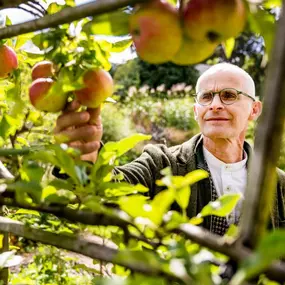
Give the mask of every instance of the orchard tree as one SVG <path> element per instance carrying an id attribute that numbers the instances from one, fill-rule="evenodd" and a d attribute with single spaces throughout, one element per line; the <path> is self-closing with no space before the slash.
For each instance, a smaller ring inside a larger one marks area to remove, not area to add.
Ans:
<path id="1" fill-rule="evenodd" d="M 112 276 L 105 279 L 94 277 L 89 284 L 226 284 L 245 284 L 246 280 L 259 280 L 260 284 L 272 284 L 271 279 L 282 283 L 285 279 L 285 269 L 284 262 L 274 262 L 285 255 L 285 233 L 282 229 L 271 232 L 265 232 L 274 195 L 275 167 L 278 156 L 285 113 L 284 67 L 285 63 L 285 18 L 281 17 L 278 21 L 268 12 L 281 6 L 280 1 L 206 0 L 177 1 L 143 0 L 98 0 L 76 7 L 73 0 L 66 0 L 63 5 L 53 3 L 44 5 L 37 1 L 1 0 L 0 9 L 15 7 L 30 11 L 38 19 L 13 26 L 8 17 L 0 33 L 1 119 L 0 125 L 1 145 L 0 155 L 14 176 L 7 174 L 1 185 L 0 201 L 8 217 L 0 217 L 0 229 L 3 233 L 2 252 L 0 258 L 2 283 L 8 284 L 7 268 L 18 263 L 20 259 L 14 252 L 9 250 L 8 233 L 28 239 L 84 254 L 94 259 L 94 263 L 113 263 Z M 205 171 L 197 170 L 182 177 L 173 176 L 169 169 L 163 170 L 164 178 L 156 182 L 163 190 L 150 201 L 147 197 L 148 189 L 141 185 L 129 185 L 120 174 L 115 175 L 113 171 L 119 158 L 141 141 L 149 140 L 150 136 L 137 134 L 117 142 L 106 142 L 101 149 L 96 164 L 81 161 L 79 152 L 65 144 L 66 138 L 52 135 L 56 118 L 64 108 L 67 102 L 76 98 L 82 103 L 82 108 L 94 108 L 109 100 L 114 92 L 113 80 L 108 71 L 112 68 L 109 59 L 112 52 L 120 52 L 134 44 L 139 57 L 150 64 L 166 64 L 170 62 L 184 66 L 196 64 L 210 58 L 217 48 L 222 48 L 229 59 L 235 46 L 235 39 L 246 30 L 263 37 L 265 44 L 264 54 L 269 58 L 270 66 L 265 91 L 265 109 L 257 133 L 256 149 L 249 177 L 247 196 L 239 234 L 235 227 L 231 227 L 225 237 L 217 236 L 199 227 L 205 217 L 213 215 L 226 216 L 232 211 L 241 196 L 234 194 L 226 195 L 208 204 L 196 217 L 188 218 L 186 212 L 194 184 L 208 175 Z M 93 242 L 79 234 L 86 229 L 111 240 L 115 247 Z M 116 36 L 119 40 L 114 43 L 98 35 Z M 55 282 L 74 284 L 71 278 L 66 277 Z M 23 221 L 15 221 L 20 213 L 29 216 Z M 278 30 L 274 42 L 275 26 L 279 20 Z M 179 211 L 170 210 L 175 202 Z M 226 273 L 228 281 L 221 279 Z M 28 281 L 18 280 L 18 284 Z"/>

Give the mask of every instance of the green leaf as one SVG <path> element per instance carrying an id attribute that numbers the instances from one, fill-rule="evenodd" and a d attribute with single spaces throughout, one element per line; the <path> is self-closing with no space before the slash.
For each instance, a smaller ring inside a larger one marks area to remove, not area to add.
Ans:
<path id="1" fill-rule="evenodd" d="M 36 211 L 32 210 L 22 209 L 18 209 L 20 210 L 17 210 L 15 214 L 19 214 L 30 215 L 40 216 L 40 213 Z"/>
<path id="2" fill-rule="evenodd" d="M 12 22 L 10 18 L 6 15 L 5 27 L 6 26 L 7 27 L 12 25 Z"/>
<path id="3" fill-rule="evenodd" d="M 222 196 L 215 201 L 208 203 L 202 210 L 198 215 L 198 217 L 203 217 L 211 215 L 215 215 L 221 217 L 225 217 L 231 213 L 235 207 L 241 196 L 240 194 L 227 194 Z"/>
<path id="4" fill-rule="evenodd" d="M 30 197 L 31 197 L 35 203 L 40 203 L 42 194 L 42 188 L 40 184 L 34 181 L 27 182 L 21 181 L 17 181 L 17 182 L 9 184 L 7 188 L 12 189 L 16 191 L 16 200 L 19 202 L 25 203 L 30 202 L 29 196 Z"/>
<path id="5" fill-rule="evenodd" d="M 251 30 L 257 34 L 262 36 L 264 40 L 267 54 L 270 55 L 274 39 L 276 27 L 276 21 L 275 16 L 271 14 L 265 10 L 261 9 L 259 9 L 254 13 L 250 13 L 249 18 L 248 17 Z"/>
<path id="6" fill-rule="evenodd" d="M 61 9 L 62 11 L 63 6 L 56 3 L 52 3 L 48 6 L 47 13 L 49 14 L 53 14 L 59 12 Z"/>
<path id="7" fill-rule="evenodd" d="M 184 176 L 172 176 L 172 175 L 169 168 L 167 168 L 163 170 L 162 169 L 161 173 L 166 176 L 162 178 L 163 179 L 157 181 L 156 184 L 159 186 L 164 186 L 171 187 L 177 189 L 184 188 L 184 187 L 192 185 L 197 182 L 208 177 L 209 175 L 208 171 L 202 170 L 195 170 L 191 172 Z"/>
<path id="8" fill-rule="evenodd" d="M 120 252 L 114 257 L 113 261 L 116 263 L 124 265 L 125 264 L 132 264 L 135 268 L 139 268 L 142 269 L 147 267 L 148 268 L 152 267 L 152 272 L 156 272 L 158 273 L 161 268 L 161 266 L 163 262 L 154 252 L 148 251 L 135 251 L 125 250 Z"/>
<path id="9" fill-rule="evenodd" d="M 166 0 L 166 1 L 176 7 L 178 6 L 176 5 L 180 2 L 177 0 Z"/>
<path id="10" fill-rule="evenodd" d="M 138 134 L 134 134 L 127 138 L 125 138 L 121 140 L 117 143 L 117 156 L 121 156 L 131 149 L 135 147 L 138 143 L 143 141 L 146 140 L 150 140 L 151 138 L 151 136 L 150 135 Z"/>
<path id="11" fill-rule="evenodd" d="M 19 172 L 21 176 L 21 179 L 25 181 L 35 181 L 39 183 L 40 183 L 45 172 L 45 170 L 36 163 L 36 162 L 28 160 L 25 160 L 22 167 L 20 168 Z"/>
<path id="12" fill-rule="evenodd" d="M 147 205 L 146 200 L 149 198 L 141 195 L 134 195 L 132 196 L 127 196 L 120 198 L 118 202 L 120 206 L 120 208 L 131 216 L 135 218 L 138 217 L 147 217 L 148 215 L 146 210 L 149 208 L 144 206 Z"/>
<path id="13" fill-rule="evenodd" d="M 127 39 L 119 41 L 118 41 L 112 44 L 112 46 L 110 52 L 114 52 L 119 53 L 130 47 L 132 43 L 132 39 Z"/>
<path id="14" fill-rule="evenodd" d="M 29 34 L 25 34 L 17 36 L 16 41 L 16 43 L 15 48 L 18 49 L 20 48 L 30 40 L 34 37 L 34 33 L 27 33 Z"/>
<path id="15" fill-rule="evenodd" d="M 108 183 L 104 183 L 103 185 L 106 197 L 114 197 L 132 194 L 136 194 L 140 192 L 143 193 L 144 193 L 148 192 L 148 188 L 140 184 L 134 185 L 125 182 L 115 183 L 110 182 Z"/>
<path id="16" fill-rule="evenodd" d="M 227 40 L 223 42 L 223 47 L 227 58 L 230 58 L 232 54 L 233 50 L 235 46 L 235 38 L 231 38 L 227 39 Z"/>
<path id="17" fill-rule="evenodd" d="M 2 119 L 0 123 L 0 137 L 2 137 L 4 139 L 8 138 L 9 136 L 14 134 L 16 130 L 18 125 L 19 125 L 19 120 L 16 119 L 6 114 L 5 114 Z"/>
<path id="18" fill-rule="evenodd" d="M 176 194 L 174 189 L 169 188 L 158 193 L 151 202 L 150 205 L 151 207 L 149 213 L 149 219 L 153 221 L 156 225 L 160 225 L 163 219 L 164 214 L 166 213 L 172 204 L 175 200 L 175 194 Z"/>
<path id="19" fill-rule="evenodd" d="M 256 252 L 248 258 L 242 262 L 240 270 L 235 275 L 232 280 L 232 285 L 236 285 L 241 284 L 245 280 L 254 277 L 260 273 L 266 268 L 274 261 L 283 257 L 285 257 L 285 229 L 278 229 L 265 235 L 260 241 L 256 249 Z"/>
<path id="20" fill-rule="evenodd" d="M 281 7 L 282 5 L 282 1 L 280 0 L 266 0 L 263 2 L 263 6 L 266 8 L 270 9 L 278 7 Z"/>
<path id="21" fill-rule="evenodd" d="M 151 136 L 140 134 L 135 134 L 127 138 L 125 138 L 118 142 L 109 142 L 104 145 L 100 151 L 97 159 L 96 164 L 93 165 L 90 178 L 94 183 L 99 182 L 103 180 L 107 174 L 111 172 L 114 166 L 116 159 L 134 147 L 138 143 L 142 141 L 147 140 L 151 138 Z"/>
<path id="22" fill-rule="evenodd" d="M 191 190 L 189 185 L 178 190 L 176 194 L 176 201 L 180 207 L 184 210 L 187 208 L 190 200 Z"/>
<path id="23" fill-rule="evenodd" d="M 61 179 L 57 178 L 53 180 L 49 183 L 49 185 L 54 187 L 59 190 L 59 189 L 63 189 L 73 191 L 74 189 L 74 184 L 70 182 L 70 181 L 66 179 Z"/>
<path id="24" fill-rule="evenodd" d="M 89 34 L 102 35 L 115 36 L 119 36 L 128 35 L 129 33 L 129 18 L 130 14 L 122 10 L 118 11 L 117 11 L 93 17 L 93 20 L 83 26 L 83 31 Z"/>
<path id="25" fill-rule="evenodd" d="M 185 223 L 187 222 L 187 218 L 183 216 L 179 213 L 175 211 L 168 211 L 166 215 L 164 215 L 164 219 L 163 219 L 166 224 L 165 228 L 170 231 L 171 230 L 177 228 L 180 224 Z"/>

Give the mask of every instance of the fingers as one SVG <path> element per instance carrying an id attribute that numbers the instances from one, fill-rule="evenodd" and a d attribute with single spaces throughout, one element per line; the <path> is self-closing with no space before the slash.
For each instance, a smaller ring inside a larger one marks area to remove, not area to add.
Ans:
<path id="1" fill-rule="evenodd" d="M 68 104 L 62 114 L 58 117 L 54 131 L 56 143 L 67 143 L 71 147 L 78 148 L 81 152 L 81 160 L 89 160 L 95 162 L 97 158 L 99 148 L 103 133 L 103 128 L 101 120 L 100 111 L 100 107 L 93 109 L 89 108 L 85 111 L 78 111 L 81 106 L 78 101 L 74 100 Z"/>
<path id="2" fill-rule="evenodd" d="M 64 113 L 72 111 L 74 111 L 78 110 L 81 106 L 81 105 L 78 100 L 76 100 L 76 99 L 68 103 L 64 110 L 63 111 Z"/>
<path id="3" fill-rule="evenodd" d="M 82 141 L 87 142 L 96 141 L 100 141 L 102 137 L 102 129 L 100 125 L 98 129 L 95 125 L 83 125 L 85 126 L 74 128 L 66 129 L 60 132 L 60 137 L 62 137 L 66 138 L 66 141 L 61 141 L 63 142 L 67 142 Z"/>
<path id="4" fill-rule="evenodd" d="M 99 141 L 95 141 L 84 143 L 77 141 L 75 142 L 70 143 L 70 147 L 76 148 L 80 150 L 81 154 L 90 154 L 98 151 L 100 147 L 100 143 Z"/>
<path id="5" fill-rule="evenodd" d="M 65 129 L 67 129 L 71 127 L 77 127 L 82 125 L 88 123 L 88 122 L 90 118 L 90 114 L 86 111 L 82 111 L 84 112 L 68 112 L 64 113 L 58 117 L 56 124 L 56 128 L 55 128 L 54 132 L 57 133 Z"/>

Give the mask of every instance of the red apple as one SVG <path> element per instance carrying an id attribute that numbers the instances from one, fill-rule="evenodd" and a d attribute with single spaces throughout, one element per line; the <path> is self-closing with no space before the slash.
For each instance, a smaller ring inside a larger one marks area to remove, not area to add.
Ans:
<path id="1" fill-rule="evenodd" d="M 192 0 L 187 3 L 184 11 L 183 20 L 185 35 L 192 40 L 199 41 L 207 41 L 213 43 L 219 43 L 228 38 L 235 37 L 239 35 L 242 31 L 244 29 L 247 18 L 247 13 L 245 4 L 243 0 Z"/>
<path id="2" fill-rule="evenodd" d="M 41 111 L 53 112 L 57 112 L 63 110 L 66 104 L 68 95 L 67 94 L 62 92 L 61 90 L 57 91 L 50 89 L 54 86 L 55 82 L 52 79 L 48 78 L 40 78 L 35 80 L 32 84 L 29 89 L 29 95 L 31 104 L 37 109 Z"/>
<path id="3" fill-rule="evenodd" d="M 32 69 L 32 80 L 35 80 L 39 78 L 48 78 L 53 76 L 54 74 L 54 67 L 52 62 L 45 60 L 47 61 L 43 61 L 36 63 Z"/>
<path id="4" fill-rule="evenodd" d="M 111 96 L 114 90 L 114 85 L 113 80 L 110 74 L 106 71 L 102 69 L 93 69 L 86 72 L 83 77 L 83 81 L 85 85 L 85 88 L 75 91 L 76 96 L 78 100 L 81 104 L 90 108 L 97 108 L 106 98 Z"/>
<path id="5" fill-rule="evenodd" d="M 180 47 L 182 39 L 182 31 L 179 16 L 177 9 L 165 1 L 161 0 L 156 0 L 149 3 L 143 4 L 130 16 L 129 27 L 130 33 L 131 35 L 138 54 L 142 59 L 150 63 L 157 64 L 169 61 L 178 51 Z"/>
<path id="6" fill-rule="evenodd" d="M 0 78 L 4 78 L 5 77 L 11 72 L 18 67 L 18 61 L 17 56 L 14 50 L 5 44 L 0 47 Z"/>

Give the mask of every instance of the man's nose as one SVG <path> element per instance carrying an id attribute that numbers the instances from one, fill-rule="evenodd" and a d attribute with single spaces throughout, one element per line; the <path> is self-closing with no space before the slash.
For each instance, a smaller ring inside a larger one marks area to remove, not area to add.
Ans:
<path id="1" fill-rule="evenodd" d="M 220 110 L 224 108 L 224 104 L 222 103 L 220 99 L 219 94 L 214 94 L 213 100 L 211 104 L 210 105 L 210 109 L 213 110 Z"/>

